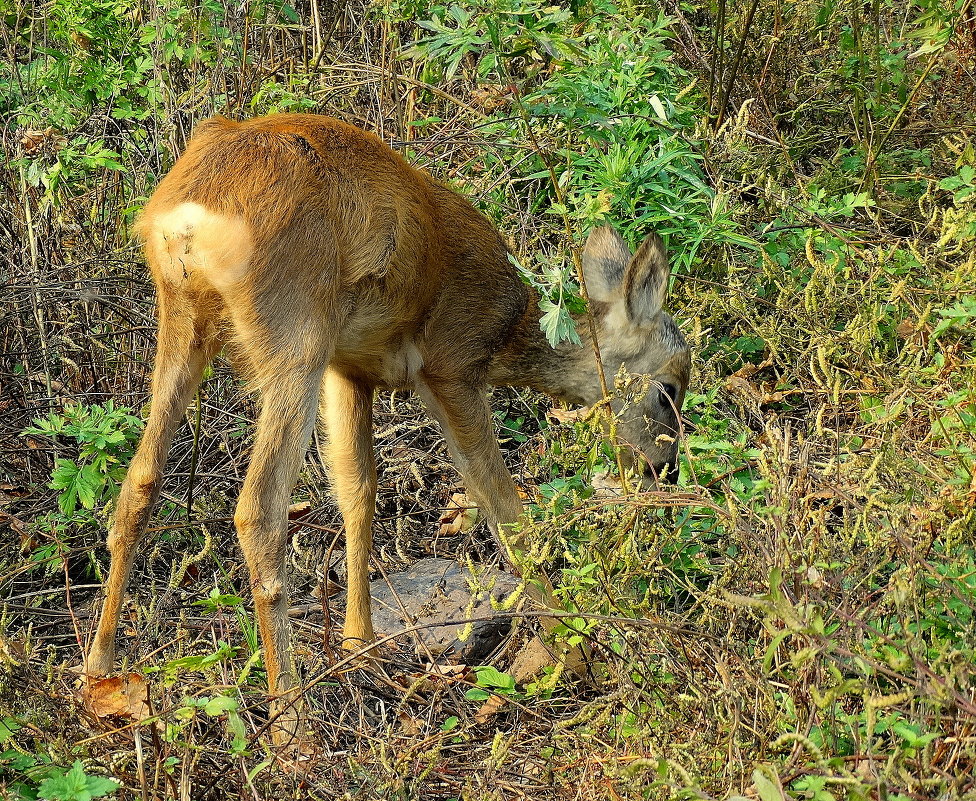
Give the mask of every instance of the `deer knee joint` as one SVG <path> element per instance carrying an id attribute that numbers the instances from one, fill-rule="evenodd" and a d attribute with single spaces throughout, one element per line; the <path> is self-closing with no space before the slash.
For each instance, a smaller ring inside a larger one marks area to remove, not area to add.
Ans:
<path id="1" fill-rule="evenodd" d="M 282 599 L 285 593 L 283 584 L 277 580 L 270 580 L 258 578 L 252 582 L 252 594 L 255 604 L 273 605 Z"/>
<path id="2" fill-rule="evenodd" d="M 264 521 L 261 514 L 250 505 L 246 505 L 239 502 L 234 514 L 234 525 L 241 538 L 242 544 L 246 541 L 245 538 L 251 532 L 259 529 Z"/>
<path id="3" fill-rule="evenodd" d="M 123 489 L 123 493 L 134 496 L 137 498 L 153 498 L 159 489 L 161 481 L 161 474 L 158 472 L 150 472 L 134 471 L 130 468 L 125 480 Z"/>

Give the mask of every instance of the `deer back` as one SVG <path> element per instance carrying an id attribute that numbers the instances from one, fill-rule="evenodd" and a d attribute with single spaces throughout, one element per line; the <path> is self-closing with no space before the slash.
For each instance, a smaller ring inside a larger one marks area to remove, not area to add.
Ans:
<path id="1" fill-rule="evenodd" d="M 334 347 L 333 365 L 382 387 L 407 387 L 421 368 L 433 376 L 481 378 L 490 358 L 526 307 L 527 292 L 507 258 L 506 247 L 493 227 L 469 202 L 410 165 L 375 135 L 325 116 L 277 115 L 240 123 L 217 117 L 200 124 L 183 155 L 152 196 L 138 225 L 159 290 L 213 295 L 233 324 L 229 336 L 245 353 L 274 345 L 280 353 L 282 332 L 289 335 L 295 359 L 308 359 L 308 347 Z M 288 322 L 306 317 L 295 312 L 310 309 L 309 321 L 290 332 Z"/>

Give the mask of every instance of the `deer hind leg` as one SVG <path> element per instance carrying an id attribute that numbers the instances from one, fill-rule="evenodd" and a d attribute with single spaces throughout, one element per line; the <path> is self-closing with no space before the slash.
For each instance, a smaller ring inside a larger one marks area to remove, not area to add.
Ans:
<path id="1" fill-rule="evenodd" d="M 113 667 L 116 635 L 123 599 L 136 551 L 159 493 L 163 469 L 175 431 L 205 368 L 221 345 L 214 333 L 211 305 L 208 300 L 160 284 L 159 289 L 159 323 L 155 363 L 152 384 L 150 413 L 144 433 L 129 467 L 115 509 L 114 519 L 108 538 L 111 563 L 98 627 L 86 661 L 86 672 L 96 675 L 108 673 Z"/>
<path id="2" fill-rule="evenodd" d="M 280 727 L 273 732 L 275 739 L 294 732 L 298 716 L 293 704 L 296 683 L 291 652 L 286 565 L 288 504 L 311 436 L 322 375 L 330 352 L 323 350 L 320 358 L 311 362 L 274 364 L 274 358 L 263 359 L 261 369 L 265 376 L 274 375 L 274 380 L 262 380 L 260 387 L 260 410 L 250 463 L 234 516 L 239 541 L 249 569 L 254 607 L 264 653 L 264 660 L 270 693 L 280 699 L 273 707 L 274 712 L 281 711 Z M 260 358 L 260 354 L 248 353 L 253 360 Z"/>
<path id="3" fill-rule="evenodd" d="M 369 587 L 369 558 L 372 542 L 371 530 L 376 502 L 377 476 L 373 447 L 372 420 L 373 387 L 366 382 L 357 381 L 333 369 L 327 372 L 324 384 L 325 394 L 323 408 L 328 437 L 327 455 L 333 487 L 346 529 L 348 589 L 346 615 L 343 630 L 343 648 L 354 650 L 374 640 Z"/>

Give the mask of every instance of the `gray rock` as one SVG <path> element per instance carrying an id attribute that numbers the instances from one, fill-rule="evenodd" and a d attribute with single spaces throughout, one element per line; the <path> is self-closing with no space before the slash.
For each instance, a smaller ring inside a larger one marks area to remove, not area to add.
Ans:
<path id="1" fill-rule="evenodd" d="M 475 664 L 489 655 L 511 629 L 512 619 L 500 615 L 492 606 L 491 598 L 499 600 L 513 592 L 519 583 L 516 578 L 495 568 L 487 568 L 473 576 L 468 568 L 450 559 L 428 558 L 417 562 L 402 572 L 371 582 L 370 591 L 373 601 L 373 625 L 377 637 L 385 637 L 418 625 L 424 627 L 408 634 L 421 656 L 443 657 L 460 663 Z M 456 621 L 480 619 L 472 624 L 470 634 L 463 642 L 459 638 L 466 624 Z"/>

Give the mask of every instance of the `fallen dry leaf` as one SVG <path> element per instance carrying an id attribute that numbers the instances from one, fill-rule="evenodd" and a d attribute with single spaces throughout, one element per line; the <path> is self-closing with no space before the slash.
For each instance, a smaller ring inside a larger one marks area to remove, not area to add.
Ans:
<path id="1" fill-rule="evenodd" d="M 401 728 L 401 732 L 406 735 L 414 737 L 420 734 L 424 726 L 425 722 L 412 715 L 403 712 L 399 712 L 398 717 Z"/>
<path id="2" fill-rule="evenodd" d="M 21 551 L 32 550 L 36 545 L 36 539 L 23 521 L 12 515 L 0 511 L 0 526 L 7 525 L 19 538 Z"/>
<path id="3" fill-rule="evenodd" d="M 762 391 L 749 382 L 747 379 L 737 374 L 733 374 L 726 379 L 725 384 L 726 389 L 744 399 L 758 404 L 763 401 L 763 395 Z"/>
<path id="4" fill-rule="evenodd" d="M 517 654 L 509 670 L 509 674 L 513 676 L 517 683 L 523 683 L 541 674 L 543 668 L 555 665 L 556 661 L 550 650 L 539 637 L 535 635 Z"/>
<path id="5" fill-rule="evenodd" d="M 619 478 L 608 471 L 593 475 L 591 484 L 595 492 L 596 497 L 620 497 L 623 493 L 622 485 Z"/>
<path id="6" fill-rule="evenodd" d="M 563 423 L 572 423 L 582 418 L 587 414 L 589 410 L 584 408 L 564 409 L 553 407 L 548 411 L 547 416 L 552 420 Z"/>
<path id="7" fill-rule="evenodd" d="M 445 677 L 462 678 L 470 672 L 470 668 L 466 665 L 457 665 L 438 663 L 432 663 L 428 662 L 424 666 L 425 673 L 429 675 Z"/>
<path id="8" fill-rule="evenodd" d="M 311 511 L 312 505 L 310 501 L 304 501 L 289 505 L 287 514 L 289 520 L 297 519 L 305 516 Z"/>
<path id="9" fill-rule="evenodd" d="M 80 48 L 85 51 L 89 50 L 92 44 L 93 40 L 91 37 L 79 31 L 74 31 L 70 33 L 70 37 L 75 44 Z"/>
<path id="10" fill-rule="evenodd" d="M 200 568 L 194 563 L 192 563 L 187 566 L 179 586 L 182 588 L 190 587 L 196 583 L 200 576 Z"/>
<path id="11" fill-rule="evenodd" d="M 746 379 L 763 370 L 774 365 L 774 363 L 771 359 L 767 358 L 761 364 L 746 363 L 739 369 L 732 374 L 735 377 Z"/>
<path id="12" fill-rule="evenodd" d="M 472 504 L 464 493 L 454 493 L 447 507 L 440 517 L 439 535 L 444 536 L 454 535 L 465 532 L 473 528 L 478 519 L 478 507 Z"/>
<path id="13" fill-rule="evenodd" d="M 89 679 L 83 691 L 84 702 L 88 709 L 100 718 L 113 717 L 125 717 L 139 722 L 151 716 L 148 700 L 148 686 L 143 675 L 133 672 L 126 674 L 98 679 Z"/>
<path id="14" fill-rule="evenodd" d="M 297 523 L 292 525 L 293 521 L 299 521 L 308 516 L 312 510 L 312 504 L 307 501 L 292 504 L 288 507 L 287 516 L 289 523 L 289 535 L 293 534 L 300 527 Z"/>
<path id="15" fill-rule="evenodd" d="M 20 142 L 26 154 L 31 154 L 37 150 L 49 139 L 53 137 L 56 132 L 51 126 L 43 130 L 28 129 L 21 131 L 21 137 Z"/>
<path id="16" fill-rule="evenodd" d="M 4 664 L 10 666 L 15 666 L 21 664 L 27 660 L 27 646 L 25 641 L 21 639 L 12 640 L 0 635 L 0 664 Z"/>
<path id="17" fill-rule="evenodd" d="M 495 695 L 488 698 L 475 715 L 475 720 L 479 723 L 486 723 L 497 714 L 505 705 L 507 701 L 504 697 Z"/>
<path id="18" fill-rule="evenodd" d="M 473 106 L 479 107 L 486 112 L 490 112 L 504 106 L 510 105 L 512 101 L 512 90 L 511 86 L 492 85 L 486 85 L 480 89 L 473 90 L 471 93 L 471 102 Z"/>

